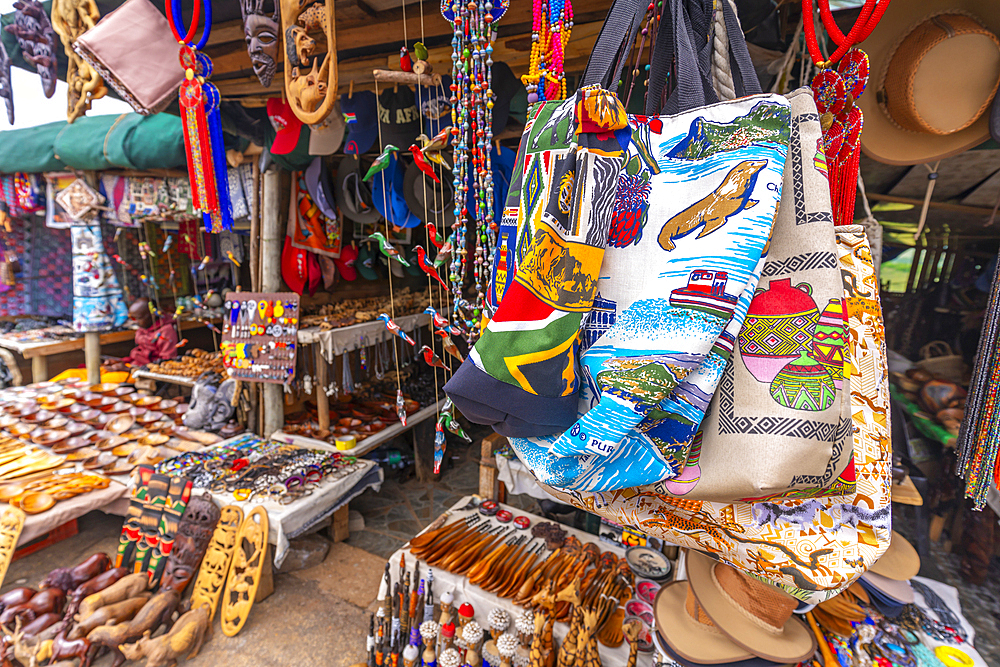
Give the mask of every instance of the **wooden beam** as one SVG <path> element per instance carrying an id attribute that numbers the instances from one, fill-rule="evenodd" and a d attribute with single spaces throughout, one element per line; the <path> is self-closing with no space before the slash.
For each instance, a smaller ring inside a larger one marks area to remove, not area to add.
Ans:
<path id="1" fill-rule="evenodd" d="M 355 6 L 366 14 L 374 18 L 378 18 L 378 12 L 370 6 L 363 0 L 355 0 Z"/>
<path id="2" fill-rule="evenodd" d="M 941 210 L 974 215 L 981 215 L 989 217 L 993 214 L 993 210 L 989 208 L 977 207 L 942 202 L 930 201 L 930 208 Z M 919 209 L 923 204 L 923 200 L 914 198 L 902 197 L 885 194 L 872 193 L 868 193 L 868 200 L 881 201 L 896 203 L 911 204 Z"/>

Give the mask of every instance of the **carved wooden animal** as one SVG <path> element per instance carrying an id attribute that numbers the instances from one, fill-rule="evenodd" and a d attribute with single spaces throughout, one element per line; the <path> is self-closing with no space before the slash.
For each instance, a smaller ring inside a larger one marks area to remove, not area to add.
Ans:
<path id="1" fill-rule="evenodd" d="M 146 667 L 164 667 L 177 665 L 177 658 L 187 653 L 187 661 L 196 657 L 204 641 L 211 633 L 208 607 L 203 605 L 182 615 L 176 622 L 170 632 L 154 639 L 150 638 L 151 632 L 147 631 L 135 644 L 127 644 L 120 647 L 122 651 L 129 660 L 136 661 L 146 657 Z"/>
<path id="2" fill-rule="evenodd" d="M 594 610 L 585 610 L 583 613 L 583 625 L 578 638 L 578 643 L 576 664 L 582 667 L 603 667 L 599 655 L 596 636 L 598 612 Z"/>
<path id="3" fill-rule="evenodd" d="M 108 570 L 111 564 L 110 556 L 103 553 L 98 553 L 91 556 L 73 568 L 59 568 L 50 572 L 43 582 L 38 586 L 43 590 L 50 587 L 59 588 L 65 591 L 71 591 L 96 576 Z"/>
<path id="4" fill-rule="evenodd" d="M 550 579 L 546 587 L 532 600 L 536 605 L 534 619 L 535 627 L 529 654 L 529 667 L 552 667 L 555 661 L 556 653 L 554 649 L 552 636 L 554 620 L 553 609 L 555 603 L 554 582 Z"/>
<path id="5" fill-rule="evenodd" d="M 33 589 L 25 587 L 19 587 L 11 590 L 0 596 L 0 614 L 8 607 L 22 604 L 31 599 L 37 592 Z"/>
<path id="6" fill-rule="evenodd" d="M 79 618 L 81 621 L 102 606 L 135 597 L 147 589 L 149 585 L 149 576 L 145 573 L 136 573 L 125 576 L 110 586 L 83 599 L 79 606 Z"/>
<path id="7" fill-rule="evenodd" d="M 71 591 L 68 597 L 68 602 L 66 612 L 67 616 L 72 616 L 76 614 L 79 609 L 81 602 L 87 597 L 106 589 L 124 577 L 129 574 L 129 569 L 124 567 L 110 569 L 88 580 Z"/>
<path id="8" fill-rule="evenodd" d="M 150 592 L 145 592 L 141 595 L 124 601 L 103 606 L 88 616 L 82 622 L 78 622 L 66 636 L 70 639 L 75 639 L 87 636 L 91 631 L 99 626 L 120 623 L 131 619 L 143 608 L 150 598 Z"/>
<path id="9" fill-rule="evenodd" d="M 0 616 L 0 625 L 8 625 L 18 618 L 26 623 L 34 620 L 39 615 L 52 612 L 57 613 L 62 611 L 65 598 L 64 590 L 57 588 L 49 588 L 38 593 L 25 603 L 7 607 Z"/>
<path id="10" fill-rule="evenodd" d="M 567 634 L 558 651 L 556 663 L 557 667 L 574 667 L 577 654 L 577 640 L 583 620 L 583 612 L 579 606 L 581 601 L 581 578 L 575 578 L 571 584 L 559 592 L 556 596 L 556 602 L 569 602 L 572 606 L 572 620 Z"/>
<path id="11" fill-rule="evenodd" d="M 704 226 L 697 238 L 707 236 L 726 223 L 729 218 L 756 205 L 757 201 L 750 198 L 760 170 L 768 163 L 764 160 L 745 160 L 732 169 L 726 176 L 721 184 L 713 192 L 674 216 L 663 225 L 658 237 L 658 243 L 666 252 L 675 249 L 674 239 L 684 237 L 699 227 Z"/>
<path id="12" fill-rule="evenodd" d="M 63 633 L 59 633 L 53 640 L 40 643 L 36 657 L 38 661 L 50 660 L 54 661 L 65 660 L 76 658 L 80 659 L 79 667 L 88 667 L 92 659 L 91 644 L 87 639 L 68 640 Z"/>
<path id="13" fill-rule="evenodd" d="M 180 594 L 175 591 L 166 591 L 155 594 L 130 622 L 97 627 L 88 634 L 87 639 L 92 645 L 92 651 L 102 646 L 111 649 L 115 656 L 112 667 L 119 667 L 125 661 L 125 657 L 119 649 L 120 645 L 137 641 L 146 632 L 155 633 L 158 628 L 169 621 L 180 600 Z"/>
<path id="14" fill-rule="evenodd" d="M 40 616 L 22 628 L 21 619 L 16 619 L 14 631 L 4 627 L 3 651 L 4 667 L 14 664 L 9 662 L 12 658 L 23 664 L 34 664 L 38 647 L 42 642 L 51 640 L 57 633 L 60 627 L 59 622 L 62 618 L 60 614 L 48 613 Z"/>

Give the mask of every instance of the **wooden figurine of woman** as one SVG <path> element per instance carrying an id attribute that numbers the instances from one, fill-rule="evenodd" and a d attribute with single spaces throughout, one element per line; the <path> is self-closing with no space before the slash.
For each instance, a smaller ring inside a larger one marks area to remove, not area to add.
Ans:
<path id="1" fill-rule="evenodd" d="M 422 667 L 437 667 L 435 644 L 439 629 L 438 624 L 432 620 L 428 620 L 420 625 L 420 632 L 425 648 L 422 658 Z"/>

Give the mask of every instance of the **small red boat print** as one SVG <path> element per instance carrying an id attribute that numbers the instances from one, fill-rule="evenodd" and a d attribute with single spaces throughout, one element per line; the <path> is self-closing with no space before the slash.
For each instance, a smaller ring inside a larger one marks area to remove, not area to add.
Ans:
<path id="1" fill-rule="evenodd" d="M 738 297 L 726 294 L 725 289 L 728 279 L 728 274 L 722 271 L 700 270 L 691 271 L 686 288 L 672 290 L 669 300 L 672 307 L 685 308 L 701 311 L 727 321 L 732 317 Z"/>

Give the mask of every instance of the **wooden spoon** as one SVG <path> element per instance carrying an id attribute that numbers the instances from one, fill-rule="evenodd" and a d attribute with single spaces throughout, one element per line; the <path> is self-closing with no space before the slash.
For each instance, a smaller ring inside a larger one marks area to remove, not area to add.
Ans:
<path id="1" fill-rule="evenodd" d="M 498 597 L 508 598 L 514 595 L 520 588 L 529 572 L 545 547 L 544 543 L 540 543 L 537 547 L 529 551 L 527 556 L 506 585 L 497 592 Z"/>
<path id="2" fill-rule="evenodd" d="M 495 543 L 502 541 L 510 535 L 505 528 L 499 526 L 497 532 L 492 531 L 485 536 L 469 544 L 463 549 L 445 558 L 438 567 L 453 573 L 462 574 L 472 566 L 481 555 L 488 552 Z"/>
<path id="3" fill-rule="evenodd" d="M 460 527 L 456 530 L 435 540 L 423 547 L 415 550 L 411 548 L 411 553 L 420 558 L 427 560 L 429 556 L 437 553 L 467 536 L 473 534 L 482 529 L 485 524 L 478 522 L 478 519 L 471 522 L 460 522 Z"/>
<path id="4" fill-rule="evenodd" d="M 530 540 L 526 539 L 523 543 L 518 544 L 515 548 L 511 550 L 503 561 L 498 563 L 496 567 L 492 568 L 492 575 L 488 577 L 480 587 L 489 592 L 495 592 L 502 587 L 506 586 L 512 576 L 520 565 L 528 551 L 527 547 Z"/>
<path id="5" fill-rule="evenodd" d="M 498 551 L 490 566 L 479 575 L 478 579 L 480 587 L 486 590 L 488 585 L 493 581 L 499 572 L 502 572 L 504 564 L 510 556 L 520 546 L 522 538 L 512 536 Z"/>

